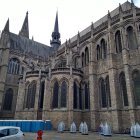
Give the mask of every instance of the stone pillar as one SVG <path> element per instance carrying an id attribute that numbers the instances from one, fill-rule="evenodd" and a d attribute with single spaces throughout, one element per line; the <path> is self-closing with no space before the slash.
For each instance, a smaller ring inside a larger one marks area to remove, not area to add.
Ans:
<path id="1" fill-rule="evenodd" d="M 130 73 L 130 69 L 128 65 L 125 65 L 124 68 L 126 82 L 127 92 L 128 97 L 129 107 L 130 111 L 129 109 L 130 117 L 131 124 L 132 123 L 136 122 L 135 121 L 135 117 L 136 119 L 134 108 L 135 108 L 134 97 L 132 89 L 133 89 L 132 86 L 132 74 Z"/>
<path id="2" fill-rule="evenodd" d="M 39 100 L 38 102 L 39 99 L 40 89 L 40 83 L 41 85 L 40 79 L 37 80 L 36 89 L 35 97 L 34 110 L 34 119 L 37 119 L 38 105 Z"/>
<path id="3" fill-rule="evenodd" d="M 9 45 L 8 44 L 10 43 L 4 44 L 1 39 L 0 42 L 1 40 L 0 45 L 0 50 L 2 50 L 2 52 L 1 56 L 2 54 L 1 59 L 2 59 L 0 65 L 0 112 L 2 108 L 2 103 L 4 92 L 5 87 L 5 83 L 7 75 L 7 71 L 9 59 Z"/>
<path id="4" fill-rule="evenodd" d="M 52 97 L 51 99 L 52 95 L 51 97 L 52 94 L 51 93 L 52 89 L 50 84 L 50 80 L 49 79 L 45 79 L 45 86 L 44 95 L 43 108 L 43 114 L 42 119 L 45 120 L 50 119 L 49 112 L 51 109 L 51 101 Z"/>
<path id="5" fill-rule="evenodd" d="M 25 82 L 22 80 L 20 80 L 19 84 L 19 88 L 17 98 L 16 108 L 15 117 L 17 119 L 23 118 L 21 113 L 19 112 L 23 111 L 24 107 L 25 97 L 26 96 L 25 93 L 26 95 L 25 90 Z"/>
<path id="6" fill-rule="evenodd" d="M 128 45 L 126 44 L 128 44 L 126 32 L 124 28 L 122 27 L 123 43 L 122 42 L 123 46 L 122 56 L 123 60 L 124 70 L 126 83 L 127 91 L 129 105 L 130 119 L 131 123 L 135 122 L 135 113 L 133 109 L 134 109 L 134 100 L 132 88 L 132 80 L 131 76 L 132 77 L 130 72 L 129 63 L 129 52 L 127 47 Z M 134 27 L 135 29 L 134 30 L 136 31 L 136 28 Z"/>
<path id="7" fill-rule="evenodd" d="M 97 92 L 98 93 L 97 89 L 98 85 L 97 82 L 98 84 L 97 79 L 97 69 L 96 54 L 96 47 L 94 38 L 91 38 L 91 41 L 89 51 L 90 56 L 89 59 L 90 57 L 89 62 L 89 83 L 90 99 L 90 109 L 91 115 L 90 120 L 91 118 L 90 122 L 91 120 L 91 130 L 94 130 L 95 131 L 99 125 L 100 121 L 100 117 L 99 114 L 97 110 L 99 109 L 98 106 L 99 102 L 98 104 L 98 96 Z"/>
<path id="8" fill-rule="evenodd" d="M 70 77 L 69 82 L 68 96 L 67 101 L 68 117 L 68 127 L 70 127 L 70 126 L 73 121 L 73 83 L 74 81 L 72 77 Z"/>
<path id="9" fill-rule="evenodd" d="M 110 49 L 108 56 L 108 71 L 109 75 L 110 91 L 111 95 L 112 111 L 112 119 L 113 131 L 118 132 L 119 130 L 119 115 L 118 110 L 119 104 L 118 95 L 119 97 L 118 92 L 117 88 L 118 90 L 117 82 L 118 84 L 117 79 L 117 71 L 114 59 L 113 60 L 115 53 L 115 46 L 113 36 L 114 36 L 110 28 L 109 30 L 109 45 L 110 43 L 109 49 L 110 47 L 109 51 Z"/>

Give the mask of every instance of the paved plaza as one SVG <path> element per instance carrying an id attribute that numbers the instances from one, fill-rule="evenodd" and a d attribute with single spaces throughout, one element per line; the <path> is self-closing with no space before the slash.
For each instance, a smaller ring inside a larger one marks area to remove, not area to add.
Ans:
<path id="1" fill-rule="evenodd" d="M 41 140 L 134 140 L 138 138 L 135 138 L 128 136 L 130 135 L 124 134 L 113 134 L 112 137 L 99 136 L 98 133 L 92 132 L 89 133 L 89 135 L 81 135 L 81 134 L 77 132 L 76 134 L 72 134 L 68 132 L 62 133 L 58 133 L 55 131 L 45 131 L 43 134 L 43 139 Z M 25 140 L 37 140 L 37 134 L 35 133 L 25 133 Z"/>

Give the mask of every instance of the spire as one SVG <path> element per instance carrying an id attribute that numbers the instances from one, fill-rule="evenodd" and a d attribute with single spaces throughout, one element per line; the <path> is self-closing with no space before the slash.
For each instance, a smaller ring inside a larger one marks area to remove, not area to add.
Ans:
<path id="1" fill-rule="evenodd" d="M 57 10 L 55 22 L 54 31 L 55 32 L 59 33 L 59 32 L 58 19 L 58 12 Z"/>
<path id="2" fill-rule="evenodd" d="M 8 19 L 3 30 L 4 31 L 9 32 L 9 17 Z"/>
<path id="3" fill-rule="evenodd" d="M 135 6 L 134 5 L 134 1 L 132 0 L 131 1 L 131 7 Z"/>
<path id="4" fill-rule="evenodd" d="M 54 31 L 52 33 L 52 40 L 50 42 L 51 46 L 55 48 L 54 49 L 58 48 L 61 44 L 60 37 L 59 29 L 58 20 L 58 13 L 57 11 L 56 16 L 54 28 Z"/>
<path id="5" fill-rule="evenodd" d="M 19 31 L 19 35 L 29 38 L 29 30 L 28 17 L 28 12 L 27 10 L 26 16 L 24 21 L 20 32 Z"/>

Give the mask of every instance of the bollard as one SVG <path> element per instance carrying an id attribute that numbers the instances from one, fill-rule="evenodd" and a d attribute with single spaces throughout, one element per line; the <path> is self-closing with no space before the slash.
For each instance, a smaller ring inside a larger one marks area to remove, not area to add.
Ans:
<path id="1" fill-rule="evenodd" d="M 37 133 L 38 137 L 37 135 L 37 140 L 42 140 L 43 131 L 41 130 L 40 129 Z"/>

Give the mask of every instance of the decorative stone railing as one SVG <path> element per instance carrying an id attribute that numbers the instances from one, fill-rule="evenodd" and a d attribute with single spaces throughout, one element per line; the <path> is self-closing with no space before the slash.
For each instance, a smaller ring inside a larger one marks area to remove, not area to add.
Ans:
<path id="1" fill-rule="evenodd" d="M 83 72 L 79 69 L 73 68 L 54 68 L 56 69 L 52 69 L 51 72 L 52 75 L 57 74 L 69 74 L 70 76 L 70 74 L 74 75 L 83 76 Z"/>
<path id="2" fill-rule="evenodd" d="M 33 77 L 40 77 L 38 76 L 42 77 L 46 77 L 48 73 L 49 72 L 41 71 L 35 70 L 37 71 L 30 71 L 26 73 L 26 78 Z"/>

